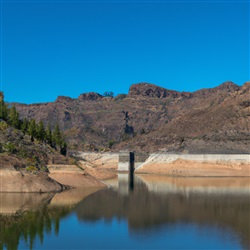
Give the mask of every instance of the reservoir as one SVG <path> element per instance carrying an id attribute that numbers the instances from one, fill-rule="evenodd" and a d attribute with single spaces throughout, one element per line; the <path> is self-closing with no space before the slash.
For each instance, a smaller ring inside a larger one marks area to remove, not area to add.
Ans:
<path id="1" fill-rule="evenodd" d="M 128 174 L 119 174 L 117 178 L 105 181 L 109 188 L 100 190 L 90 189 L 73 189 L 56 194 L 46 193 L 37 194 L 23 193 L 0 193 L 0 200 L 0 249 L 250 249 L 250 178 L 219 177 L 215 178 L 193 177 L 172 177 L 152 175 L 135 175 L 132 182 Z"/>

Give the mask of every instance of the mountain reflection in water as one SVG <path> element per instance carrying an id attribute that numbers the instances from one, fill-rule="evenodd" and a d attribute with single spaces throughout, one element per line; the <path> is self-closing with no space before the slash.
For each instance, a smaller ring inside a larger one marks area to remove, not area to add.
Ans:
<path id="1" fill-rule="evenodd" d="M 42 245 L 45 235 L 51 233 L 53 229 L 55 234 L 58 234 L 59 228 L 59 223 L 60 219 L 69 213 L 70 209 L 67 207 L 58 207 L 51 209 L 48 205 L 50 200 L 53 196 L 53 194 L 25 194 L 11 193 L 9 194 L 0 194 L 0 196 L 4 196 L 7 197 L 7 203 L 3 204 L 4 210 L 6 212 L 6 205 L 10 206 L 11 202 L 13 206 L 12 210 L 13 214 L 8 213 L 4 213 L 0 214 L 0 249 L 4 249 L 5 246 L 8 249 L 18 249 L 19 242 L 22 237 L 26 243 L 27 248 L 33 249 L 34 244 L 36 239 L 39 239 Z M 26 199 L 22 201 L 18 196 L 18 195 L 22 198 L 28 199 L 28 203 Z M 1 201 L 3 201 L 3 197 L 1 197 Z M 28 206 L 29 210 L 25 210 Z M 35 204 L 34 199 L 37 203 Z M 32 207 L 30 204 L 31 201 Z"/>
<path id="2" fill-rule="evenodd" d="M 25 248 L 33 249 L 36 240 L 39 240 L 41 245 L 46 237 L 46 235 L 54 234 L 57 238 L 59 235 L 60 220 L 69 215 L 76 204 L 89 195 L 100 189 L 98 188 L 88 188 L 87 190 L 75 189 L 68 190 L 61 193 L 0 193 L 0 249 L 4 249 L 4 247 L 8 249 L 18 249 L 20 239 L 24 240 Z"/>
<path id="3" fill-rule="evenodd" d="M 135 175 L 132 188 L 127 174 L 121 174 L 118 178 L 106 181 L 110 187 L 96 192 L 97 189 L 71 190 L 56 194 L 0 194 L 0 249 L 37 248 L 43 249 L 48 248 L 53 249 L 72 248 L 76 249 L 91 248 L 164 248 L 169 238 L 165 237 L 159 239 L 155 235 L 165 235 L 166 231 L 171 235 L 171 230 L 175 232 L 179 238 L 173 240 L 172 248 L 177 246 L 182 239 L 189 236 L 182 234 L 197 227 L 201 233 L 203 228 L 214 228 L 214 234 L 219 234 L 219 238 L 226 237 L 229 248 L 234 248 L 250 249 L 250 243 L 250 187 L 249 178 L 175 178 L 162 176 L 142 175 Z M 204 248 L 210 248 L 204 243 L 195 246 L 195 241 L 199 241 L 200 234 L 196 232 L 196 236 L 189 239 L 190 244 L 181 248 L 190 248 L 200 246 Z M 116 221 L 127 226 L 129 234 L 125 236 L 121 228 L 113 227 Z M 158 242 L 144 240 L 155 238 Z M 205 235 L 208 242 L 211 235 Z M 122 231 L 117 235 L 114 230 Z M 218 244 L 213 248 L 219 248 Z M 72 241 L 72 231 L 74 240 Z M 236 241 L 238 245 L 233 245 Z"/>
<path id="4" fill-rule="evenodd" d="M 117 183 L 110 181 L 110 184 L 113 188 L 102 190 L 83 200 L 75 210 L 80 220 L 90 220 L 94 221 L 102 218 L 109 219 L 116 217 L 120 219 L 124 218 L 128 220 L 129 229 L 135 234 L 144 232 L 151 228 L 160 227 L 166 224 L 186 223 L 196 224 L 199 226 L 215 226 L 221 229 L 227 229 L 232 230 L 240 240 L 243 247 L 249 249 L 250 245 L 250 185 L 249 178 L 187 178 L 143 175 L 135 176 L 135 187 L 132 191 L 127 182 L 121 176 L 121 181 Z"/>

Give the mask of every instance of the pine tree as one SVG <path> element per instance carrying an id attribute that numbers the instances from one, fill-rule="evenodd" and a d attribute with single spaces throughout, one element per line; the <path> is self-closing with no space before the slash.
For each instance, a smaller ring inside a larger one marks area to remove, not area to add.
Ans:
<path id="1" fill-rule="evenodd" d="M 44 141 L 46 136 L 46 135 L 43 122 L 41 121 L 37 124 L 36 129 L 36 138 L 40 141 Z"/>
<path id="2" fill-rule="evenodd" d="M 25 117 L 21 122 L 21 126 L 20 126 L 23 133 L 26 134 L 28 130 L 29 122 L 27 118 Z"/>
<path id="3" fill-rule="evenodd" d="M 7 121 L 8 115 L 8 110 L 6 105 L 4 101 L 4 96 L 3 92 L 0 91 L 0 119 L 2 119 L 6 121 Z"/>
<path id="4" fill-rule="evenodd" d="M 10 108 L 8 116 L 8 120 L 9 124 L 15 128 L 19 129 L 20 127 L 19 114 L 14 106 Z"/>
<path id="5" fill-rule="evenodd" d="M 52 136 L 51 127 L 49 123 L 46 128 L 46 133 L 45 131 L 46 137 L 46 142 L 50 145 L 52 146 Z"/>
<path id="6" fill-rule="evenodd" d="M 28 133 L 31 137 L 31 141 L 34 141 L 34 137 L 36 137 L 36 121 L 33 119 L 31 119 L 29 123 L 28 129 Z"/>
<path id="7" fill-rule="evenodd" d="M 65 156 L 67 155 L 67 146 L 66 142 L 63 142 L 60 150 L 60 153 Z"/>
<path id="8" fill-rule="evenodd" d="M 59 126 L 57 123 L 53 132 L 52 139 L 53 137 L 53 142 L 57 145 L 55 146 L 62 147 L 63 141 Z"/>

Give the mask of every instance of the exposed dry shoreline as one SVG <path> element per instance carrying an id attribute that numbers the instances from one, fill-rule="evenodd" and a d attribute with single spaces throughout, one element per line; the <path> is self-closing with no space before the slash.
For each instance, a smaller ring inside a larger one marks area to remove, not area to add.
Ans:
<path id="1" fill-rule="evenodd" d="M 59 192 L 68 188 L 76 188 L 80 189 L 85 188 L 95 188 L 99 189 L 107 187 L 107 185 L 101 181 L 103 180 L 112 178 L 117 175 L 117 168 L 119 159 L 118 154 L 112 153 L 81 153 L 80 156 L 83 160 L 79 162 L 79 166 L 73 165 L 48 165 L 49 173 L 44 172 L 30 173 L 26 171 L 17 170 L 13 167 L 9 167 L 0 166 L 0 192 L 38 192 L 42 193 L 49 192 Z M 179 158 L 169 161 L 169 156 L 165 155 L 161 155 L 160 157 L 149 157 L 147 161 L 140 166 L 135 172 L 138 173 L 174 176 L 184 176 L 217 177 L 221 176 L 240 177 L 250 177 L 250 162 L 247 161 L 243 162 L 224 161 L 219 162 L 205 161 L 201 162 L 192 160 L 187 160 Z"/>
<path id="2" fill-rule="evenodd" d="M 48 168 L 50 172 L 49 177 L 62 184 L 70 187 L 77 188 L 83 188 L 90 187 L 88 188 L 95 187 L 102 188 L 106 187 L 106 185 L 97 179 L 75 165 L 48 165 Z"/>
<path id="3" fill-rule="evenodd" d="M 19 170 L 17 170 L 13 167 L 5 167 L 1 166 L 0 171 L 0 192 L 37 192 L 41 193 L 46 192 L 58 192 L 62 191 L 65 187 L 51 178 L 49 178 L 48 173 L 44 172 L 39 172 L 33 173 L 25 171 Z"/>
<path id="4" fill-rule="evenodd" d="M 213 177 L 217 176 L 218 177 L 234 177 L 232 176 L 239 177 L 250 177 L 250 164 L 244 163 L 226 163 L 202 162 L 202 163 L 195 161 L 179 159 L 169 163 L 154 162 L 150 162 L 146 163 L 135 171 L 137 173 L 158 174 L 162 174 L 172 176 L 182 176 Z"/>
<path id="5" fill-rule="evenodd" d="M 196 155 L 179 155 L 159 153 L 149 155 L 151 156 L 139 167 L 135 171 L 135 173 L 139 173 L 174 176 L 184 176 L 217 177 L 221 176 L 228 177 L 250 177 L 250 155 Z M 85 160 L 80 162 L 85 171 L 99 179 L 107 179 L 107 172 L 112 174 L 111 169 L 114 174 L 117 170 L 117 166 L 119 162 L 119 153 L 79 153 L 79 156 Z M 193 159 L 197 158 L 197 160 L 193 160 L 181 159 L 186 157 L 187 158 Z"/>

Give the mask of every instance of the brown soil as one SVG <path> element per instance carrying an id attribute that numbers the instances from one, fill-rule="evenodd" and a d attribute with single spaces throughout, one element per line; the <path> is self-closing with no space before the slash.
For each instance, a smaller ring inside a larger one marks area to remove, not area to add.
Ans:
<path id="1" fill-rule="evenodd" d="M 64 133 L 68 145 L 77 150 L 91 151 L 124 150 L 132 150 L 146 152 L 153 152 L 164 149 L 169 152 L 208 153 L 216 153 L 220 154 L 229 153 L 249 153 L 250 143 L 249 128 L 250 120 L 249 97 L 250 81 L 242 86 L 238 86 L 229 81 L 214 88 L 199 90 L 191 93 L 168 90 L 152 84 L 145 83 L 135 84 L 130 87 L 129 94 L 114 98 L 103 97 L 95 93 L 83 94 L 75 99 L 67 97 L 58 97 L 55 102 L 28 105 L 14 104 L 19 112 L 21 120 L 24 117 L 34 118 L 38 121 L 41 120 L 46 124 L 50 123 L 53 128 L 59 120 L 60 128 Z"/>
<path id="2" fill-rule="evenodd" d="M 0 192 L 57 192 L 62 191 L 63 187 L 63 186 L 54 180 L 53 180 L 48 177 L 48 173 L 44 172 L 31 173 L 24 171 L 20 171 L 16 170 L 12 167 L 7 168 L 9 169 L 3 168 L 0 169 Z"/>
<path id="3" fill-rule="evenodd" d="M 102 178 L 96 178 L 100 176 L 98 174 L 94 175 L 90 175 L 87 171 L 80 168 L 75 165 L 49 165 L 47 166 L 50 172 L 49 176 L 53 179 L 62 184 L 65 185 L 72 187 L 78 188 L 93 187 L 105 187 L 107 186 L 98 180 Z"/>
<path id="4" fill-rule="evenodd" d="M 76 188 L 103 188 L 107 186 L 99 180 L 111 178 L 117 175 L 110 169 L 97 169 L 89 167 L 84 171 L 80 168 L 75 165 L 47 165 L 50 173 L 38 171 L 33 173 L 23 170 L 18 170 L 10 166 L 6 167 L 0 166 L 0 192 L 37 192 L 41 193 L 48 192 L 59 192 L 66 188 L 65 186 Z"/>
<path id="5" fill-rule="evenodd" d="M 194 161 L 184 160 L 179 159 L 169 164 L 163 163 L 150 163 L 146 164 L 136 171 L 138 173 L 144 173 L 163 174 L 171 176 L 241 176 L 245 177 L 250 176 L 250 164 L 228 164 L 206 163 L 202 163 Z"/>
<path id="6" fill-rule="evenodd" d="M 100 181 L 89 175 L 84 174 L 66 173 L 52 173 L 48 175 L 50 176 L 49 177 L 64 185 L 77 188 L 90 187 L 106 187 L 106 185 L 100 182 Z"/>
<path id="7" fill-rule="evenodd" d="M 118 156 L 118 154 L 100 153 L 84 153 L 80 156 L 85 160 L 79 162 L 86 173 L 100 180 L 103 180 L 113 178 L 117 176 Z"/>
<path id="8" fill-rule="evenodd" d="M 88 165 L 83 162 L 81 162 L 81 164 L 84 169 L 85 173 L 86 173 L 94 177 L 99 180 L 103 180 L 113 178 L 117 175 L 115 171 L 117 170 L 117 166 L 116 169 L 102 169 L 102 167 L 97 168 L 93 167 L 92 167 Z"/>
<path id="9" fill-rule="evenodd" d="M 240 188 L 245 187 L 249 188 L 250 186 L 249 178 L 241 178 L 229 177 L 221 178 L 213 177 L 205 178 L 207 177 L 201 178 L 193 178 L 179 177 L 177 178 L 172 176 L 160 175 L 138 174 L 140 175 L 136 175 L 145 183 L 156 183 L 169 184 L 174 185 L 181 188 L 188 188 L 193 187 L 191 188 L 204 187 L 214 187 L 219 188 L 223 187 L 232 188 Z"/>

